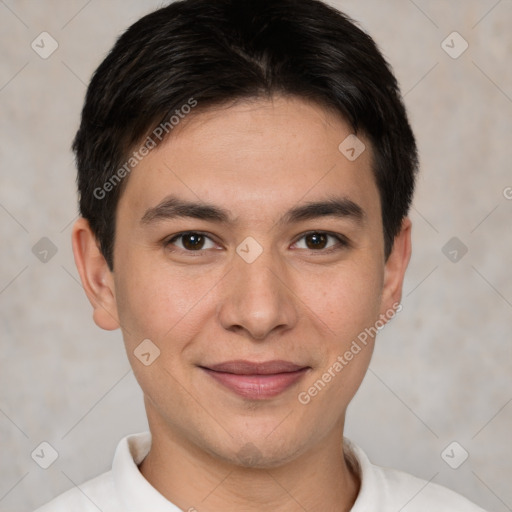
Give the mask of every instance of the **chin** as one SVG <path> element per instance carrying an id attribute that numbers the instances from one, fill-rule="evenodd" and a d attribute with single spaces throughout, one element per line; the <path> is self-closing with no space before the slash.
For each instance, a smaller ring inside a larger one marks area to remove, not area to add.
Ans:
<path id="1" fill-rule="evenodd" d="M 210 446 L 204 447 L 210 454 L 216 458 L 221 459 L 230 464 L 245 468 L 264 469 L 269 469 L 282 466 L 295 459 L 306 449 L 304 444 L 287 436 L 272 436 L 270 439 L 267 434 L 261 436 L 249 435 L 247 430 L 244 436 L 240 436 L 238 442 L 231 438 L 232 443 L 229 446 L 225 445 L 214 447 Z M 297 446 L 291 445 L 295 441 Z"/>

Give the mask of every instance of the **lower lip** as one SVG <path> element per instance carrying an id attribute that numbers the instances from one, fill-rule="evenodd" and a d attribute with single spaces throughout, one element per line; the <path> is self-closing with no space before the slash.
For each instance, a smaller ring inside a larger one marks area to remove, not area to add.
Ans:
<path id="1" fill-rule="evenodd" d="M 241 375 L 214 371 L 206 368 L 202 368 L 206 373 L 226 387 L 245 398 L 255 400 L 260 400 L 275 397 L 287 389 L 299 380 L 307 372 L 308 368 L 292 372 L 267 375 Z"/>

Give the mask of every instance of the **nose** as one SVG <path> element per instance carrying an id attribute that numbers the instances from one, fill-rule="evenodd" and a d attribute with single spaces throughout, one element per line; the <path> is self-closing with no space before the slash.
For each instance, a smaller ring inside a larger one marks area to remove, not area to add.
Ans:
<path id="1" fill-rule="evenodd" d="M 298 317 L 297 299 L 293 292 L 293 284 L 285 267 L 270 250 L 265 250 L 255 261 L 248 263 L 236 254 L 234 258 L 233 267 L 222 282 L 221 300 L 217 310 L 220 323 L 227 330 L 242 333 L 256 340 L 264 340 L 275 331 L 283 331 L 293 328 L 297 321 Z"/>

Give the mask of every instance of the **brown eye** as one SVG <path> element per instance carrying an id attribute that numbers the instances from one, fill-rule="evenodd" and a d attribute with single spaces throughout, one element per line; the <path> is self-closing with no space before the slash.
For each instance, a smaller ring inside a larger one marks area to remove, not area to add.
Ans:
<path id="1" fill-rule="evenodd" d="M 182 235 L 182 243 L 184 247 L 188 250 L 195 250 L 202 249 L 204 244 L 204 236 L 200 234 L 194 233 L 189 233 L 191 234 Z"/>
<path id="2" fill-rule="evenodd" d="M 209 237 L 201 233 L 195 232 L 188 232 L 186 233 L 182 233 L 175 236 L 164 244 L 166 247 L 173 246 L 177 247 L 183 251 L 194 252 L 198 252 L 207 249 L 213 248 L 215 244 L 211 240 Z M 209 242 L 210 246 L 204 246 Z"/>
<path id="3" fill-rule="evenodd" d="M 305 236 L 306 241 L 306 245 L 308 249 L 325 249 L 327 242 L 328 236 L 324 233 L 312 233 Z"/>
<path id="4" fill-rule="evenodd" d="M 324 232 L 310 232 L 302 236 L 296 243 L 300 249 L 305 249 L 318 252 L 322 251 L 327 252 L 332 250 L 341 249 L 349 246 L 347 240 L 341 235 L 337 235 Z"/>

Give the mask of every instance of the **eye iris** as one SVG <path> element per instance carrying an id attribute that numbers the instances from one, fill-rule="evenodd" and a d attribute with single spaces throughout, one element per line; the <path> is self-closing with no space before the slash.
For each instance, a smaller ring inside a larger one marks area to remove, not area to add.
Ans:
<path id="1" fill-rule="evenodd" d="M 185 248 L 191 250 L 197 249 L 201 249 L 204 244 L 204 235 L 191 233 L 189 234 L 183 235 L 182 239 L 182 243 Z"/>
<path id="2" fill-rule="evenodd" d="M 324 248 L 326 244 L 327 240 L 327 236 L 326 234 L 318 233 L 313 233 L 306 236 L 306 243 L 309 249 L 313 249 Z"/>

